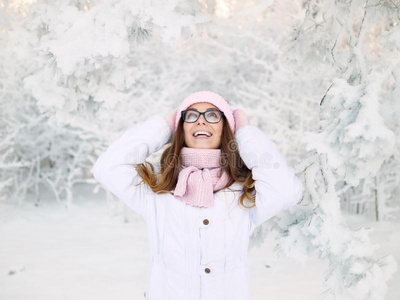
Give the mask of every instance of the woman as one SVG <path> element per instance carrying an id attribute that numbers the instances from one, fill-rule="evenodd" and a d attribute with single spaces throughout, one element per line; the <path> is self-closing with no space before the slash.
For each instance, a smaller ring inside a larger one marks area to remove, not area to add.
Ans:
<path id="1" fill-rule="evenodd" d="M 151 264 L 148 271 L 145 298 L 151 300 L 251 300 L 247 254 L 249 237 L 256 227 L 285 209 L 298 203 L 302 199 L 303 185 L 276 146 L 260 129 L 249 124 L 246 114 L 240 109 L 232 111 L 227 102 L 218 94 L 208 91 L 201 91 L 190 95 L 183 101 L 177 110 L 164 117 L 156 115 L 130 128 L 99 157 L 93 168 L 93 175 L 102 185 L 144 218 L 147 224 L 151 253 Z M 168 142 L 172 143 L 163 151 L 159 165 L 154 166 L 145 160 L 152 153 L 159 150 Z"/>

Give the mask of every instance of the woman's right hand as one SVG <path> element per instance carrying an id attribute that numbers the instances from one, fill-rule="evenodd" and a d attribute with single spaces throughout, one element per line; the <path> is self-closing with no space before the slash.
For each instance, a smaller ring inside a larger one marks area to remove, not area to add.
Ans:
<path id="1" fill-rule="evenodd" d="M 175 130 L 174 126 L 175 128 L 175 122 L 177 110 L 176 108 L 175 110 L 171 112 L 167 115 L 164 116 L 164 118 L 167 122 L 172 132 L 172 134 L 173 134 Z"/>

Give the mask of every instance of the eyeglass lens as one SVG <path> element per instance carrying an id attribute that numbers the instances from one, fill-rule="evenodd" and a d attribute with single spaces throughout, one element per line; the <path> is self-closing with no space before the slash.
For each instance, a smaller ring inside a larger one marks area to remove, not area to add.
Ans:
<path id="1" fill-rule="evenodd" d="M 206 111 L 204 115 L 207 122 L 212 123 L 217 123 L 219 122 L 221 118 L 221 114 L 219 111 L 215 110 L 210 110 L 212 111 Z M 198 120 L 200 113 L 200 112 L 190 110 L 186 112 L 186 113 L 184 121 L 190 123 L 195 122 Z"/>

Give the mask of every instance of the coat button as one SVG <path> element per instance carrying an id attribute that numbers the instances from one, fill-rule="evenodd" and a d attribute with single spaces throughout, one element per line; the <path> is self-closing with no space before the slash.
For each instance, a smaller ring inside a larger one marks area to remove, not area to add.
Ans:
<path id="1" fill-rule="evenodd" d="M 203 222 L 204 225 L 208 225 L 209 224 L 209 220 L 208 219 L 204 219 Z"/>
<path id="2" fill-rule="evenodd" d="M 205 268 L 205 273 L 209 274 L 211 271 L 209 268 Z"/>

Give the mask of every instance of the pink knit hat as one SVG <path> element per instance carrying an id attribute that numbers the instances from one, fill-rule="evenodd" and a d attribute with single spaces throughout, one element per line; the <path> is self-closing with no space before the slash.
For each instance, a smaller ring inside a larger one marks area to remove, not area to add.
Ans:
<path id="1" fill-rule="evenodd" d="M 181 112 L 186 109 L 193 104 L 200 102 L 205 102 L 210 103 L 217 107 L 217 108 L 223 112 L 228 122 L 232 132 L 234 132 L 235 126 L 235 122 L 234 118 L 233 113 L 229 105 L 223 97 L 216 93 L 209 91 L 199 91 L 189 95 L 189 96 L 185 98 L 178 108 L 176 113 L 176 117 L 174 127 L 174 132 L 175 132 L 179 123 L 181 116 Z"/>

